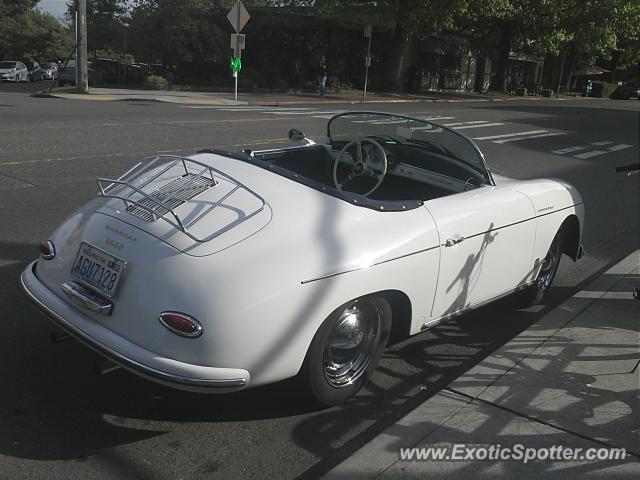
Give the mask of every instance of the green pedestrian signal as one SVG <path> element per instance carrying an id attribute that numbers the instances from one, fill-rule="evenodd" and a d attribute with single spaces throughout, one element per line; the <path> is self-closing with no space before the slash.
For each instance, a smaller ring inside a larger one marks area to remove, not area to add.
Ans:
<path id="1" fill-rule="evenodd" d="M 240 71 L 242 67 L 241 61 L 241 57 L 232 56 L 230 60 L 230 65 L 231 69 L 234 73 Z"/>

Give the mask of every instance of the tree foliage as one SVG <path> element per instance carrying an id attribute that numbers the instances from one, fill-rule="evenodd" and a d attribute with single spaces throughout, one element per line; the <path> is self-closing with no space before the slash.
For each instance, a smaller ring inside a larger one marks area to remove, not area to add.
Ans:
<path id="1" fill-rule="evenodd" d="M 0 59 L 25 59 L 46 60 L 62 58 L 66 57 L 73 44 L 71 33 L 50 14 L 40 12 L 36 7 L 38 0 L 0 0 Z"/>

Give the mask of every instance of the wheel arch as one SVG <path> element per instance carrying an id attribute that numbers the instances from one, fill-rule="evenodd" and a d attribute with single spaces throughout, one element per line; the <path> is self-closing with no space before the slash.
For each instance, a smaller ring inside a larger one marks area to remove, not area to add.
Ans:
<path id="1" fill-rule="evenodd" d="M 412 306 L 411 301 L 407 294 L 399 290 L 386 290 L 371 294 L 381 296 L 388 301 L 391 307 L 392 322 L 389 343 L 393 343 L 410 336 L 410 332 L 412 323 Z"/>
<path id="2" fill-rule="evenodd" d="M 564 220 L 559 229 L 562 233 L 563 238 L 562 239 L 561 251 L 576 262 L 579 257 L 581 231 L 579 219 L 575 214 L 571 214 Z"/>

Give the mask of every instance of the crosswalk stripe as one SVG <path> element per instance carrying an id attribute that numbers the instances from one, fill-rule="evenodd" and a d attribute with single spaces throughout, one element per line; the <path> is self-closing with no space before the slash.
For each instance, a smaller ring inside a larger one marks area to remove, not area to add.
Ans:
<path id="1" fill-rule="evenodd" d="M 494 123 L 489 123 L 470 125 L 466 125 L 451 127 L 456 130 L 470 129 L 486 127 L 501 126 L 505 124 L 503 123 L 496 122 Z"/>
<path id="2" fill-rule="evenodd" d="M 333 113 L 330 111 L 305 111 L 301 112 L 297 111 L 271 111 L 267 112 L 260 112 L 264 114 L 281 115 L 303 115 L 322 114 L 326 114 Z"/>
<path id="3" fill-rule="evenodd" d="M 567 153 L 571 153 L 577 151 L 584 150 L 591 147 L 588 146 L 571 146 L 573 147 L 569 147 L 553 151 L 550 153 L 562 155 Z"/>
<path id="4" fill-rule="evenodd" d="M 443 124 L 443 126 L 451 127 L 455 126 L 477 124 L 486 124 L 490 122 L 488 121 L 483 120 L 481 121 L 477 121 L 459 122 Z"/>
<path id="5" fill-rule="evenodd" d="M 546 130 L 534 130 L 530 131 L 521 132 L 506 134 L 489 136 L 481 137 L 474 137 L 473 140 L 490 140 L 502 138 L 514 137 L 524 135 L 530 135 L 544 133 L 549 131 Z"/>
<path id="6" fill-rule="evenodd" d="M 591 143 L 591 145 L 598 146 L 602 146 L 609 145 L 615 143 L 612 141 L 598 141 L 600 142 L 595 142 Z"/>
<path id="7" fill-rule="evenodd" d="M 447 116 L 443 116 L 439 117 L 423 117 L 420 119 L 428 121 L 444 120 L 448 120 L 455 119 L 455 117 Z"/>
<path id="8" fill-rule="evenodd" d="M 538 138 L 556 136 L 563 135 L 567 134 L 563 132 L 550 132 L 536 135 L 532 135 L 524 137 L 508 138 L 509 139 L 497 140 L 493 141 L 493 143 L 501 144 L 518 141 Z"/>
<path id="9" fill-rule="evenodd" d="M 612 147 L 609 147 L 609 151 L 613 152 L 633 147 L 633 145 L 624 144 L 620 144 Z"/>
<path id="10" fill-rule="evenodd" d="M 601 155 L 608 153 L 607 151 L 597 150 L 592 151 L 586 152 L 581 154 L 573 155 L 574 158 L 585 159 Z"/>

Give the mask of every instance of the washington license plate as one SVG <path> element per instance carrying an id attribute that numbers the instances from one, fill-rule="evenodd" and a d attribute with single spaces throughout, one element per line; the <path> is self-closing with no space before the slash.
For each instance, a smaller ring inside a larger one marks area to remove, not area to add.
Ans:
<path id="1" fill-rule="evenodd" d="M 84 242 L 82 242 L 72 268 L 71 275 L 79 280 L 86 285 L 95 289 L 107 297 L 112 299 L 126 266 L 126 262 L 96 247 Z"/>

